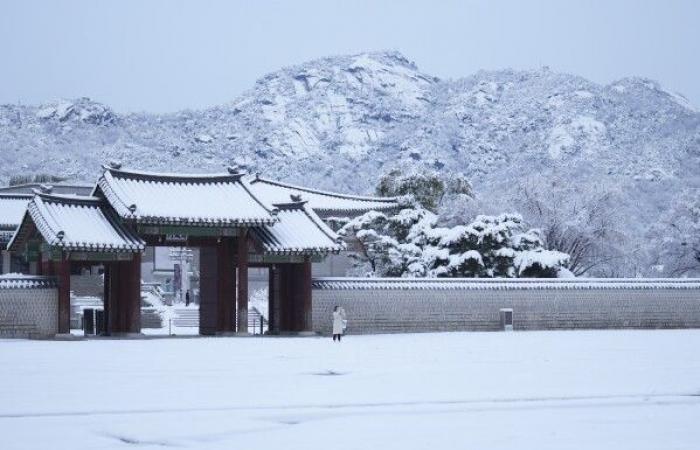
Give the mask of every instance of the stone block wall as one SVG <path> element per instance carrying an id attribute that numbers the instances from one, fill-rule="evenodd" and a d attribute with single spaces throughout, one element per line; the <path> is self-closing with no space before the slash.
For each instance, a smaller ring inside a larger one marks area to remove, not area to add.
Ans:
<path id="1" fill-rule="evenodd" d="M 315 279 L 313 285 L 313 329 L 324 334 L 330 334 L 332 309 L 336 304 L 346 309 L 349 334 L 448 331 L 493 331 L 501 329 L 499 309 L 512 307 L 514 330 L 635 328 L 700 328 L 700 280 L 677 281 L 653 280 L 644 283 L 620 280 L 596 280 L 589 282 L 554 282 L 550 280 L 506 281 L 489 282 L 432 280 L 419 281 L 413 280 L 369 281 L 365 279 Z"/>
<path id="2" fill-rule="evenodd" d="M 38 277 L 10 277 L 2 276 L 0 280 L 0 338 L 32 338 L 53 337 L 58 331 L 58 293 L 53 279 Z"/>

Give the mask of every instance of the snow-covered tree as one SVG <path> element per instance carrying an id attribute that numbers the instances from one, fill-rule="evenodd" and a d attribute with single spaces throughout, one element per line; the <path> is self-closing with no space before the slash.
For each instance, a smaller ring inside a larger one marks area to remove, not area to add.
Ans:
<path id="1" fill-rule="evenodd" d="M 379 212 L 371 211 L 352 220 L 340 229 L 338 233 L 353 240 L 355 252 L 350 254 L 356 262 L 356 266 L 369 266 L 369 273 L 379 276 L 402 276 L 409 271 L 409 267 L 420 259 L 421 248 L 413 242 L 415 238 L 410 234 L 422 228 L 434 226 L 436 216 L 423 208 L 405 208 L 395 215 L 388 216 Z"/>
<path id="2" fill-rule="evenodd" d="M 403 170 L 395 168 L 382 176 L 375 192 L 381 196 L 411 196 L 423 207 L 431 211 L 436 212 L 446 199 L 450 199 L 456 196 L 472 197 L 472 186 L 463 174 L 443 174 L 430 170 Z"/>
<path id="3" fill-rule="evenodd" d="M 655 261 L 661 272 L 674 276 L 700 276 L 700 189 L 686 189 L 675 203 L 670 211 L 652 231 L 656 238 L 663 240 L 663 245 Z"/>
<path id="4" fill-rule="evenodd" d="M 518 214 L 504 214 L 497 216 L 479 216 L 471 223 L 450 228 L 436 227 L 438 216 L 417 205 L 416 207 L 403 209 L 393 217 L 372 211 L 354 219 L 340 229 L 339 233 L 356 242 L 354 257 L 358 267 L 367 267 L 367 274 L 373 276 L 422 277 L 426 276 L 449 277 L 557 277 L 568 264 L 569 255 L 545 248 L 538 230 L 527 230 Z"/>
<path id="5" fill-rule="evenodd" d="M 582 189 L 560 176 L 553 174 L 547 177 L 529 177 L 519 181 L 514 202 L 525 214 L 528 222 L 540 228 L 542 244 L 545 248 L 563 251 L 570 255 L 569 268 L 575 275 L 579 276 L 590 273 L 603 274 L 607 266 L 619 266 L 626 257 L 621 245 L 627 240 L 624 231 L 624 220 L 620 215 L 617 206 L 620 194 L 618 188 L 602 182 L 594 188 Z"/>

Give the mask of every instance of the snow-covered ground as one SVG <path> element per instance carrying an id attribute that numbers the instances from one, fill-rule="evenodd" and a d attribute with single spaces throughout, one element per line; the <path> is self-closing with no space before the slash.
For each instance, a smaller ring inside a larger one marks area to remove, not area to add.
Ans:
<path id="1" fill-rule="evenodd" d="M 588 331 L 349 336 L 339 345 L 326 338 L 209 338 L 129 340 L 94 340 L 75 342 L 33 341 L 0 341 L 0 449 L 106 449 L 175 447 L 205 449 L 454 449 L 697 449 L 700 441 L 700 330 L 674 331 Z"/>

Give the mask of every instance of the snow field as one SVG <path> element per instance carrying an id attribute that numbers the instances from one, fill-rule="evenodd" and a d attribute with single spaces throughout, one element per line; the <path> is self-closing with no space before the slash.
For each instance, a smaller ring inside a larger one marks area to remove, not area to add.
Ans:
<path id="1" fill-rule="evenodd" d="M 173 447 L 207 449 L 263 448 L 308 449 L 438 448 L 541 449 L 685 449 L 698 448 L 700 410 L 700 330 L 671 331 L 587 331 L 347 336 L 340 345 L 327 338 L 207 338 L 131 340 L 92 340 L 76 342 L 32 341 L 0 341 L 0 449 L 68 448 L 112 449 Z"/>

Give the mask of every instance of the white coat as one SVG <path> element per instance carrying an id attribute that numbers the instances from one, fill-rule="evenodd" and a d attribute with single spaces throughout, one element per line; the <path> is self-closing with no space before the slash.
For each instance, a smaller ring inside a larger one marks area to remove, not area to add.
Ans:
<path id="1" fill-rule="evenodd" d="M 338 310 L 333 312 L 332 316 L 333 322 L 333 334 L 343 334 L 345 321 L 345 314 L 343 309 L 339 308 Z"/>

